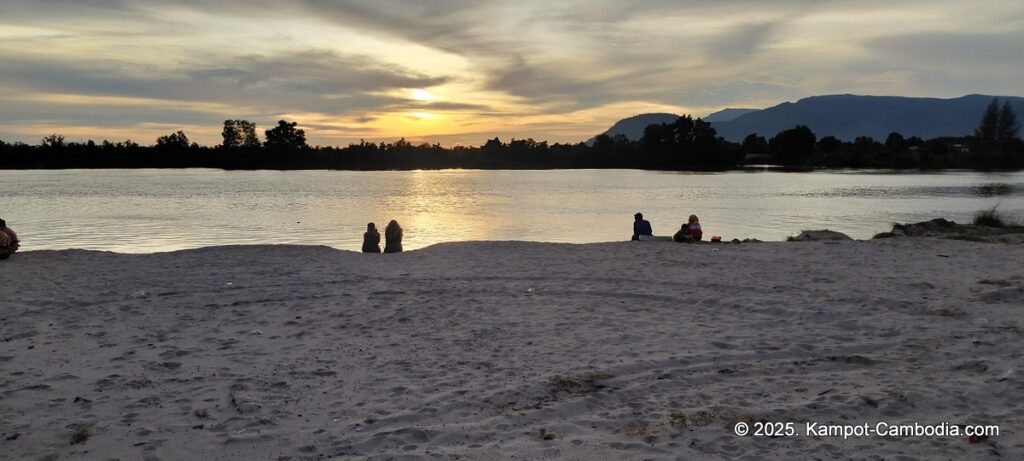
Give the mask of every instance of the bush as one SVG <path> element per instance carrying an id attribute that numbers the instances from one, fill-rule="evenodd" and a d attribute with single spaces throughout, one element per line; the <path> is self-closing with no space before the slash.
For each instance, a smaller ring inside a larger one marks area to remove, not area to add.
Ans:
<path id="1" fill-rule="evenodd" d="M 997 207 L 992 207 L 994 208 L 979 211 L 975 213 L 973 224 L 980 226 L 1003 228 L 1007 226 L 1001 214 L 997 211 Z"/>

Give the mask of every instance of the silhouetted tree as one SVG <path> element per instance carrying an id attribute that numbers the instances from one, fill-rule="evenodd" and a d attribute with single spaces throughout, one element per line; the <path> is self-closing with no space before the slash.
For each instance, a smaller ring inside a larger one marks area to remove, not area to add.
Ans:
<path id="1" fill-rule="evenodd" d="M 387 149 L 389 150 L 407 150 L 413 147 L 411 143 L 407 141 L 404 137 L 402 137 Z"/>
<path id="2" fill-rule="evenodd" d="M 679 133 L 684 136 L 684 142 L 681 144 L 689 144 L 692 160 L 701 165 L 726 164 L 724 165 L 733 164 L 732 159 L 725 159 L 721 158 L 722 151 L 716 131 L 709 123 L 700 118 L 694 120 L 688 132 Z"/>
<path id="3" fill-rule="evenodd" d="M 996 142 L 998 133 L 1000 118 L 999 98 L 994 98 L 987 107 L 980 122 L 978 127 L 975 131 L 975 136 L 981 143 L 992 144 Z"/>
<path id="4" fill-rule="evenodd" d="M 256 124 L 245 120 L 225 120 L 222 135 L 223 141 L 222 146 L 226 148 L 244 148 L 251 149 L 262 146 L 256 133 Z"/>
<path id="5" fill-rule="evenodd" d="M 306 147 L 304 131 L 297 129 L 297 123 L 281 121 L 276 128 L 267 131 L 267 146 L 278 148 L 245 150 L 243 155 L 200 147 L 180 131 L 158 138 L 155 147 L 141 147 L 129 140 L 122 142 L 66 142 L 62 136 L 55 134 L 44 138 L 39 146 L 0 143 L 0 168 L 166 168 L 208 167 L 231 169 L 296 169 L 319 168 L 353 170 L 467 168 L 645 168 L 665 170 L 681 170 L 699 168 L 733 168 L 743 163 L 745 154 L 764 151 L 764 144 L 776 163 L 805 166 L 908 168 L 1024 168 L 1024 141 L 1015 136 L 1011 142 L 989 143 L 985 149 L 966 149 L 967 144 L 981 144 L 977 137 L 938 138 L 925 141 L 917 137 L 905 139 L 897 133 L 889 134 L 884 145 L 862 136 L 850 144 L 829 136 L 817 142 L 814 134 L 807 126 L 799 126 L 779 133 L 769 141 L 755 134 L 746 137 L 742 144 L 725 141 L 704 121 L 684 115 L 671 123 L 648 126 L 639 142 L 630 141 L 624 136 L 598 136 L 592 144 L 550 144 L 532 139 L 513 139 L 507 144 L 496 138 L 487 141 L 483 146 L 444 148 L 437 144 L 414 144 L 403 138 L 393 143 L 362 142 L 345 147 Z M 256 147 L 255 125 L 245 120 L 225 121 L 227 146 Z M 1019 124 L 1011 108 L 1009 115 L 997 114 L 995 126 L 996 139 L 1005 138 Z"/>
<path id="6" fill-rule="evenodd" d="M 48 148 L 61 148 L 65 147 L 65 137 L 61 135 L 55 133 L 47 136 L 42 139 L 41 143 L 41 147 Z"/>
<path id="7" fill-rule="evenodd" d="M 818 141 L 818 147 L 822 152 L 827 153 L 832 153 L 836 151 L 841 147 L 843 143 L 838 139 L 834 136 L 829 135 L 822 138 Z"/>
<path id="8" fill-rule="evenodd" d="M 592 146 L 594 149 L 603 150 L 613 148 L 615 144 L 615 142 L 612 137 L 605 133 L 603 133 L 596 136 L 593 141 Z"/>
<path id="9" fill-rule="evenodd" d="M 160 148 L 177 149 L 186 149 L 190 147 L 190 141 L 184 132 L 179 130 L 180 131 L 156 138 L 156 146 Z"/>
<path id="10" fill-rule="evenodd" d="M 237 125 L 241 131 L 242 135 L 242 148 L 259 148 L 262 144 L 256 132 L 256 124 L 245 120 L 238 120 Z"/>
<path id="11" fill-rule="evenodd" d="M 230 149 L 240 147 L 242 142 L 242 136 L 235 120 L 225 120 L 222 132 L 222 147 Z"/>
<path id="12" fill-rule="evenodd" d="M 304 130 L 296 128 L 298 122 L 287 122 L 284 120 L 280 120 L 275 128 L 265 131 L 266 140 L 264 145 L 269 148 L 284 149 L 303 149 L 308 148 Z"/>
<path id="13" fill-rule="evenodd" d="M 886 149 L 895 152 L 899 152 L 905 150 L 907 146 L 905 138 L 899 133 L 895 132 L 891 132 L 887 137 L 884 145 Z"/>
<path id="14" fill-rule="evenodd" d="M 1005 101 L 1000 112 L 996 130 L 996 140 L 1000 143 L 1005 145 L 1017 138 L 1020 127 L 1017 119 L 1017 115 L 1009 101 Z"/>
<path id="15" fill-rule="evenodd" d="M 663 165 L 669 168 L 680 168 L 686 166 L 718 167 L 727 166 L 734 166 L 742 161 L 742 156 L 738 148 L 726 155 L 719 137 L 711 124 L 699 118 L 695 120 L 688 115 L 684 115 L 672 123 L 651 125 L 647 126 L 639 143 L 649 165 Z"/>
<path id="16" fill-rule="evenodd" d="M 878 143 L 872 137 L 868 136 L 860 136 L 854 139 L 853 146 L 855 152 L 866 154 L 878 150 Z"/>
<path id="17" fill-rule="evenodd" d="M 784 165 L 799 165 L 808 157 L 813 153 L 817 141 L 814 133 L 807 126 L 799 125 L 791 129 L 783 131 L 779 133 L 769 141 L 769 152 L 775 160 L 777 162 Z"/>
<path id="18" fill-rule="evenodd" d="M 482 150 L 486 153 L 490 153 L 492 154 L 499 153 L 504 149 L 504 145 L 500 139 L 497 137 L 492 139 L 488 139 L 482 147 Z"/>
<path id="19" fill-rule="evenodd" d="M 768 148 L 768 142 L 764 137 L 754 133 L 753 133 L 746 136 L 742 144 L 742 152 L 745 154 L 763 154 L 767 152 Z"/>
<path id="20" fill-rule="evenodd" d="M 646 150 L 651 151 L 659 151 L 674 147 L 677 141 L 673 127 L 674 124 L 663 124 L 651 124 L 646 127 L 640 141 L 641 146 Z"/>

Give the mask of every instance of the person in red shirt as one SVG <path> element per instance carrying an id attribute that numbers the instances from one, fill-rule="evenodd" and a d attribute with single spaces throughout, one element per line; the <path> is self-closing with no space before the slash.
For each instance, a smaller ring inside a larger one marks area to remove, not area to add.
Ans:
<path id="1" fill-rule="evenodd" d="M 702 237 L 702 230 L 697 215 L 691 214 L 688 221 L 688 240 L 696 242 L 697 241 L 701 241 Z"/>
<path id="2" fill-rule="evenodd" d="M 5 234 L 0 237 L 0 259 L 5 259 L 14 254 L 19 248 L 20 241 L 15 231 L 7 226 L 5 220 L 0 219 L 0 233 Z"/>

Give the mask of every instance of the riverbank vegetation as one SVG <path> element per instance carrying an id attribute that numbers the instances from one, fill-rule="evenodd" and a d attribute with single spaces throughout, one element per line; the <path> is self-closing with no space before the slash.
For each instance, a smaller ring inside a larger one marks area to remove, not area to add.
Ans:
<path id="1" fill-rule="evenodd" d="M 927 140 L 891 133 L 884 141 L 862 136 L 847 142 L 831 136 L 818 137 L 809 127 L 801 125 L 767 137 L 752 132 L 742 143 L 729 142 L 718 135 L 710 123 L 684 115 L 672 123 L 648 126 L 641 139 L 633 141 L 621 136 L 600 135 L 587 143 L 564 144 L 526 139 L 501 140 L 496 137 L 479 146 L 444 147 L 438 144 L 414 144 L 402 139 L 395 142 L 362 142 L 344 147 L 310 146 L 297 122 L 281 120 L 276 127 L 264 131 L 264 141 L 259 140 L 255 124 L 245 120 L 225 120 L 222 145 L 209 147 L 192 142 L 182 130 L 158 138 L 153 145 L 144 146 L 130 140 L 121 142 L 68 142 L 59 134 L 49 135 L 37 145 L 0 143 L 0 169 L 115 168 L 183 168 L 397 170 L 458 168 L 477 169 L 531 169 L 630 168 L 668 170 L 727 170 L 752 165 L 774 165 L 791 168 L 977 169 L 1024 169 L 1024 143 L 1019 136 L 1019 124 L 1012 108 L 993 99 L 973 136 L 936 138 Z"/>

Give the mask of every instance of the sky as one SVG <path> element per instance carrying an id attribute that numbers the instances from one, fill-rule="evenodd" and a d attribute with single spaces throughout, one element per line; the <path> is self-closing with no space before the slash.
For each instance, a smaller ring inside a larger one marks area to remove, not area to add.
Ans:
<path id="1" fill-rule="evenodd" d="M 300 123 L 312 145 L 346 145 L 353 142 L 406 140 L 454 145 L 479 145 L 492 137 L 577 142 L 601 132 L 620 119 L 639 113 L 664 112 L 702 116 L 727 107 L 761 108 L 814 95 L 846 93 L 954 98 L 971 93 L 1024 96 L 1024 2 L 940 0 L 916 1 L 886 0 L 637 0 L 451 1 L 345 0 L 0 0 L 0 140 L 37 144 L 42 137 L 56 132 L 71 140 L 126 140 L 152 145 L 156 137 L 179 130 L 203 145 L 217 145 L 225 118 L 256 121 L 261 131 L 284 119 Z"/>

